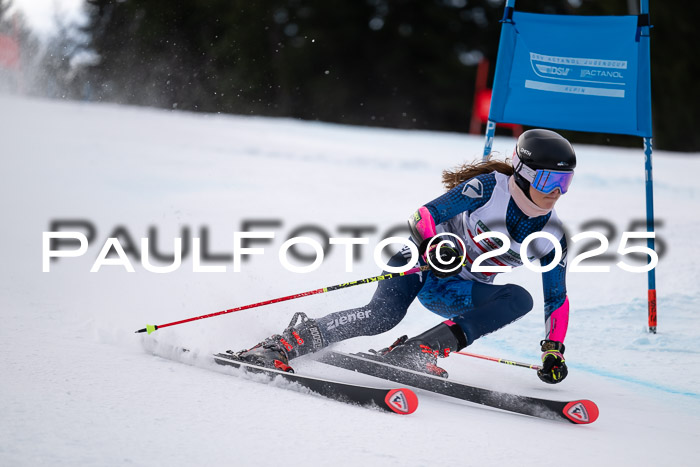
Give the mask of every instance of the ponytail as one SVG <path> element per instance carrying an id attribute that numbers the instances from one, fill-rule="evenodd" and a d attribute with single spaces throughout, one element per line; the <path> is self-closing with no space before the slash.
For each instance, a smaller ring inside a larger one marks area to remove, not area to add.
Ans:
<path id="1" fill-rule="evenodd" d="M 488 160 L 484 162 L 481 161 L 469 163 L 465 163 L 450 170 L 444 170 L 442 176 L 442 182 L 446 189 L 448 191 L 465 181 L 479 175 L 490 173 L 496 171 L 509 176 L 514 174 L 514 170 L 509 160 L 504 161 L 494 160 Z"/>

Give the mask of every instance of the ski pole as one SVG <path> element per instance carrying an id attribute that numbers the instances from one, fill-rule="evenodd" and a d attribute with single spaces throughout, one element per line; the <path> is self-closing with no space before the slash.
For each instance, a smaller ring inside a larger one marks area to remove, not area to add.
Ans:
<path id="1" fill-rule="evenodd" d="M 310 291 L 287 296 L 252 304 L 186 319 L 174 322 L 158 325 L 146 325 L 145 328 L 135 331 L 135 333 L 141 333 L 146 332 L 150 334 L 155 331 L 162 328 L 181 324 L 197 320 L 209 318 L 221 315 L 281 302 L 312 295 L 324 293 L 363 284 L 392 279 L 428 270 L 429 266 L 426 265 L 417 267 L 401 273 L 390 273 L 376 276 L 355 281 L 317 289 Z"/>
<path id="2" fill-rule="evenodd" d="M 538 365 L 524 363 L 493 357 L 481 355 L 465 352 L 458 351 L 453 353 L 466 356 L 474 357 L 487 360 L 514 366 L 522 367 L 536 370 L 540 370 L 542 367 Z"/>

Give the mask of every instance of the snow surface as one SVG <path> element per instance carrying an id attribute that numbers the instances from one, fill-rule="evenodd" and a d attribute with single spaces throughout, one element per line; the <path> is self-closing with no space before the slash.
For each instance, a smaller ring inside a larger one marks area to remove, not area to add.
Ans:
<path id="1" fill-rule="evenodd" d="M 569 273 L 568 286 L 572 309 L 567 345 L 568 380 L 557 386 L 543 385 L 532 371 L 456 355 L 443 361 L 453 379 L 514 393 L 564 400 L 588 397 L 601 407 L 599 421 L 586 427 L 535 419 L 420 393 L 420 409 L 408 418 L 353 406 L 232 376 L 224 371 L 184 365 L 145 353 L 138 329 L 378 274 L 370 251 L 388 229 L 402 225 L 415 208 L 441 194 L 440 170 L 480 156 L 483 138 L 456 134 L 372 129 L 288 120 L 193 114 L 114 106 L 0 97 L 1 158 L 0 203 L 2 210 L 0 333 L 0 465 L 402 465 L 696 465 L 700 452 L 700 299 L 697 232 L 700 226 L 699 156 L 655 152 L 655 213 L 664 225 L 657 230 L 667 248 L 657 268 L 659 334 L 646 334 L 646 274 L 626 273 L 609 261 L 610 273 Z M 597 228 L 583 225 L 598 218 L 612 222 L 617 231 L 609 240 L 612 253 L 632 221 L 645 219 L 643 151 L 578 145 L 579 166 L 574 186 L 556 208 L 572 234 Z M 253 257 L 235 274 L 230 261 L 203 263 L 227 267 L 226 273 L 194 273 L 190 254 L 175 273 L 155 275 L 134 261 L 135 273 L 115 265 L 89 272 L 106 239 L 121 225 L 137 244 L 155 226 L 158 252 L 172 252 L 174 237 L 199 237 L 202 226 L 208 229 L 211 254 L 232 254 L 234 234 L 250 219 L 280 220 L 274 236 L 264 255 Z M 296 310 L 314 317 L 366 303 L 375 287 L 367 285 L 163 329 L 150 338 L 207 352 L 248 347 L 283 328 Z M 282 269 L 276 255 L 281 244 L 294 230 L 309 223 L 322 227 L 334 236 L 347 237 L 341 226 L 364 225 L 376 227 L 353 272 L 345 272 L 343 251 L 336 246 L 316 272 L 298 275 Z M 543 331 L 540 275 L 521 269 L 498 279 L 521 284 L 533 292 L 536 308 L 522 320 L 472 344 L 472 352 L 537 363 Z M 95 224 L 96 237 L 83 257 L 54 260 L 49 273 L 42 273 L 42 233 L 59 219 L 83 219 Z M 416 334 L 440 320 L 415 302 L 405 320 L 390 333 L 343 342 L 337 348 L 351 351 L 386 345 L 402 334 Z M 389 387 L 394 385 L 329 367 L 305 358 L 295 362 L 296 371 Z M 495 140 L 495 151 L 509 156 L 515 140 L 506 137 Z"/>

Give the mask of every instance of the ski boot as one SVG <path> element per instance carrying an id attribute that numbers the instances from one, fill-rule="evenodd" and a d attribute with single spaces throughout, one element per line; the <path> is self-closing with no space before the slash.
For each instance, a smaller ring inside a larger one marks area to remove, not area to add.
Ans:
<path id="1" fill-rule="evenodd" d="M 293 317 L 289 325 L 282 333 L 271 336 L 250 349 L 235 352 L 231 350 L 225 351 L 237 360 L 254 365 L 294 373 L 293 369 L 288 363 L 292 359 L 321 349 L 326 346 L 316 322 L 301 312 L 297 312 Z"/>
<path id="2" fill-rule="evenodd" d="M 404 368 L 444 378 L 448 378 L 448 372 L 437 365 L 437 357 L 443 358 L 449 356 L 450 352 L 459 350 L 466 347 L 467 341 L 464 333 L 458 325 L 450 321 L 446 321 L 411 339 L 404 335 L 400 337 L 390 346 L 378 351 L 370 350 L 376 360 Z"/>

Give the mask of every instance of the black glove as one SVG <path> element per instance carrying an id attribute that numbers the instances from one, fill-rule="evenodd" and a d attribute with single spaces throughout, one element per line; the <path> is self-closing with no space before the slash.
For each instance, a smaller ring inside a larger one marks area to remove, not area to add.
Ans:
<path id="1" fill-rule="evenodd" d="M 540 342 L 542 352 L 542 358 L 543 365 L 541 369 L 537 371 L 538 377 L 544 382 L 550 384 L 555 384 L 560 382 L 567 377 L 568 371 L 563 355 L 565 348 L 564 344 L 559 342 L 548 340 L 544 340 Z"/>
<path id="2" fill-rule="evenodd" d="M 441 278 L 451 277 L 457 275 L 461 272 L 463 257 L 455 247 L 451 246 L 447 243 L 440 243 L 444 241 L 439 236 L 427 239 L 422 242 L 419 248 L 419 253 L 427 256 L 426 260 L 431 270 L 436 277 Z M 429 249 L 426 254 L 426 249 L 432 239 L 434 239 Z"/>

